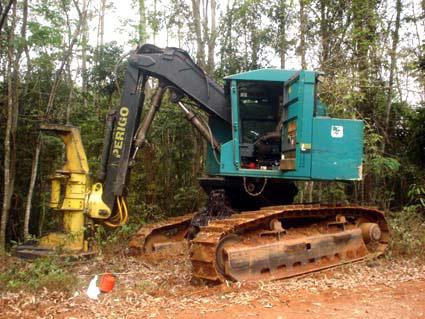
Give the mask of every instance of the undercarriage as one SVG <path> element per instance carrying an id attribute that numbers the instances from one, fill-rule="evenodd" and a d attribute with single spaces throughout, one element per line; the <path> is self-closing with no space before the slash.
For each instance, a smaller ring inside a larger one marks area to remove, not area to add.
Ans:
<path id="1" fill-rule="evenodd" d="M 206 226 L 200 226 L 195 237 L 189 241 L 187 236 L 190 232 L 193 215 L 187 215 L 144 227 L 138 232 L 131 242 L 130 248 L 133 253 L 162 253 L 173 254 L 185 247 L 189 247 L 189 255 L 193 268 L 193 277 L 210 281 L 234 280 L 232 281 L 271 280 L 292 277 L 378 256 L 384 252 L 389 238 L 388 226 L 383 213 L 376 209 L 359 206 L 293 205 L 265 207 L 256 211 L 248 211 L 236 213 L 224 219 L 211 219 Z"/>

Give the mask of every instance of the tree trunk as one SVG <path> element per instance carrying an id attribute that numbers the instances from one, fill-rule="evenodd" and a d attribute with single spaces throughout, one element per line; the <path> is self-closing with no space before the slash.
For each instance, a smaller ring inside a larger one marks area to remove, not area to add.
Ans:
<path id="1" fill-rule="evenodd" d="M 30 234 L 29 233 L 29 222 L 31 213 L 33 193 L 37 177 L 37 173 L 38 171 L 37 169 L 39 161 L 39 157 L 41 148 L 41 134 L 39 134 L 37 140 L 32 166 L 30 181 L 28 193 L 26 201 L 25 213 L 24 218 L 24 239 L 28 239 Z"/>
<path id="2" fill-rule="evenodd" d="M 75 29 L 73 34 L 68 48 L 64 48 L 64 51 L 61 59 L 61 63 L 59 67 L 56 72 L 49 97 L 48 102 L 46 109 L 45 116 L 51 111 L 59 84 L 61 75 L 68 60 L 70 55 L 72 54 L 73 48 L 77 41 L 80 34 L 81 29 L 81 25 L 83 25 L 87 17 L 87 7 L 80 16 L 80 22 Z"/>
<path id="3" fill-rule="evenodd" d="M 6 227 L 8 220 L 10 206 L 11 196 L 14 187 L 10 184 L 11 176 L 11 139 L 12 125 L 13 121 L 12 119 L 12 115 L 14 111 L 14 105 L 12 95 L 12 85 L 11 66 L 11 62 L 13 58 L 13 54 L 9 48 L 8 56 L 9 60 L 8 71 L 9 76 L 7 82 L 8 91 L 7 98 L 7 119 L 4 138 L 4 176 L 3 199 L 1 222 L 0 235 L 0 255 L 5 253 L 5 249 L 6 231 Z M 11 37 L 8 38 L 11 40 Z"/>
<path id="4" fill-rule="evenodd" d="M 374 69 L 370 61 L 372 60 L 371 55 L 372 49 L 377 46 L 377 36 L 376 32 L 377 24 L 377 0 L 353 0 L 351 8 L 353 18 L 352 37 L 354 52 L 354 60 L 353 58 L 355 73 L 359 80 L 360 92 L 363 97 L 358 103 L 357 107 L 363 116 L 370 116 L 373 111 L 373 107 L 368 89 L 367 87 Z"/>
<path id="5" fill-rule="evenodd" d="M 146 43 L 147 39 L 147 35 L 146 26 L 147 26 L 146 19 L 146 14 L 145 1 L 143 0 L 139 0 L 139 44 L 142 45 Z"/>
<path id="6" fill-rule="evenodd" d="M 329 51 L 329 39 L 328 24 L 328 20 L 326 14 L 326 4 L 325 0 L 321 0 L 319 4 L 320 6 L 320 26 L 321 48 L 321 52 L 320 56 L 321 70 L 326 72 L 329 66 L 328 67 Z"/>
<path id="7" fill-rule="evenodd" d="M 184 35 L 182 29 L 182 22 L 181 24 L 179 20 L 177 32 L 178 44 L 181 49 L 183 43 L 184 37 Z"/>
<path id="8" fill-rule="evenodd" d="M 105 22 L 106 0 L 100 0 L 100 4 L 98 22 L 97 44 L 96 49 L 96 66 L 97 66 L 99 62 L 103 57 L 104 35 L 105 25 Z M 95 108 L 97 104 L 97 90 L 93 90 L 93 107 Z"/>
<path id="9" fill-rule="evenodd" d="M 23 96 L 27 96 L 29 88 L 29 83 L 31 76 L 31 69 L 32 71 L 31 60 L 29 51 L 28 42 L 26 36 L 27 27 L 28 13 L 28 0 L 24 0 L 23 5 L 23 14 L 21 32 L 21 36 L 24 41 L 23 48 L 25 53 L 27 65 L 27 69 L 25 77 L 25 85 L 24 89 Z"/>
<path id="10" fill-rule="evenodd" d="M 317 199 L 317 200 L 320 204 L 322 202 L 322 198 L 323 186 L 322 182 L 318 182 L 317 185 L 318 183 Z"/>
<path id="11" fill-rule="evenodd" d="M 0 255 L 5 254 L 6 234 L 6 230 L 9 217 L 9 213 L 11 206 L 11 200 L 14 189 L 14 175 L 15 165 L 14 167 L 15 149 L 13 146 L 14 140 L 14 136 L 16 132 L 16 123 L 18 108 L 14 100 L 16 87 L 16 83 L 13 83 L 15 77 L 13 68 L 15 55 L 14 57 L 14 32 L 16 24 L 16 4 L 14 3 L 12 8 L 13 12 L 11 19 L 11 26 L 8 35 L 8 47 L 7 54 L 8 58 L 7 73 L 7 95 L 6 102 L 7 108 L 6 112 L 7 116 L 4 138 L 4 163 L 3 198 L 1 219 L 0 226 Z"/>
<path id="12" fill-rule="evenodd" d="M 299 203 L 304 203 L 304 193 L 305 193 L 304 191 L 306 184 L 305 182 L 298 182 L 297 185 L 299 192 Z"/>
<path id="13" fill-rule="evenodd" d="M 307 199 L 309 203 L 312 203 L 313 201 L 313 195 L 314 185 L 314 181 L 310 181 L 306 182 L 306 187 L 305 185 L 306 191 Z"/>
<path id="14" fill-rule="evenodd" d="M 208 36 L 208 52 L 207 71 L 208 75 L 212 75 L 214 71 L 215 65 L 214 57 L 215 53 L 215 47 L 217 35 L 216 26 L 216 6 L 217 8 L 216 0 L 211 0 L 211 25 L 210 32 Z"/>
<path id="15" fill-rule="evenodd" d="M 285 69 L 286 59 L 287 43 L 286 34 L 287 12 L 286 1 L 284 0 L 280 0 L 278 10 L 278 25 L 279 43 L 279 47 L 280 65 L 281 69 Z"/>
<path id="16" fill-rule="evenodd" d="M 105 19 L 106 4 L 106 0 L 100 0 L 100 4 L 98 22 L 98 29 L 97 42 L 97 46 L 102 48 L 104 44 L 104 38 L 105 22 L 104 17 Z"/>
<path id="17" fill-rule="evenodd" d="M 9 0 L 9 1 L 6 6 L 3 12 L 0 17 L 0 35 L 4 24 L 5 24 L 8 13 L 13 4 L 17 1 L 15 0 Z"/>
<path id="18" fill-rule="evenodd" d="M 384 153 L 386 143 L 388 140 L 388 136 L 390 117 L 391 114 L 392 100 L 394 81 L 394 74 L 396 69 L 397 57 L 397 48 L 399 40 L 400 17 L 402 9 L 402 5 L 401 0 L 396 0 L 396 15 L 395 26 L 394 30 L 392 34 L 392 48 L 390 54 L 391 63 L 390 64 L 390 70 L 389 79 L 388 94 L 386 104 L 386 113 L 384 129 L 385 131 L 385 138 L 382 145 L 382 150 Z"/>
<path id="19" fill-rule="evenodd" d="M 300 12 L 299 16 L 300 20 L 300 40 L 299 51 L 301 59 L 301 68 L 303 69 L 307 69 L 306 56 L 306 37 L 307 23 L 307 19 L 305 10 L 305 6 L 306 0 L 300 0 Z"/>
<path id="20" fill-rule="evenodd" d="M 21 30 L 21 36 L 25 43 L 24 44 L 24 48 L 27 61 L 27 73 L 25 79 L 25 83 L 24 96 L 26 96 L 28 89 L 28 82 L 30 78 L 31 69 L 29 51 L 27 44 L 26 33 L 27 24 L 28 10 L 28 0 L 24 0 L 23 5 L 23 16 Z M 24 228 L 23 232 L 24 238 L 27 238 L 29 234 L 29 220 L 30 214 L 27 210 L 27 206 L 25 211 L 24 218 Z M 32 190 L 31 190 L 31 186 L 30 184 L 30 188 L 31 192 L 33 190 L 34 186 L 32 186 Z M 22 53 L 17 54 L 20 56 L 21 54 Z M 28 202 L 28 198 L 27 196 L 27 200 Z"/>
<path id="21" fill-rule="evenodd" d="M 82 59 L 81 63 L 82 79 L 82 94 L 83 98 L 84 108 L 87 109 L 87 103 L 88 105 L 87 96 L 87 83 L 88 79 L 87 66 L 87 57 L 88 35 L 88 27 L 87 18 L 85 18 L 82 22 L 82 36 L 81 45 L 82 55 L 81 59 Z M 83 0 L 83 12 L 87 12 L 88 8 L 88 0 Z"/>
<path id="22" fill-rule="evenodd" d="M 202 35 L 201 17 L 200 8 L 200 0 L 192 0 L 192 8 L 193 20 L 195 31 L 196 40 L 197 46 L 196 61 L 199 66 L 204 69 L 205 67 L 205 54 L 204 43 Z"/>
<path id="23" fill-rule="evenodd" d="M 152 27 L 152 32 L 153 44 L 156 45 L 156 38 L 158 30 L 158 25 L 157 27 L 156 23 L 155 21 Z M 157 0 L 154 0 L 154 9 L 153 14 L 156 20 L 157 14 Z"/>

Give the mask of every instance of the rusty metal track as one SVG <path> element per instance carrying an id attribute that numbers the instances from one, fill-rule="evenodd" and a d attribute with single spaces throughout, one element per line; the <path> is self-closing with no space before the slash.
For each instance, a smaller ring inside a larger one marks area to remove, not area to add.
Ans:
<path id="1" fill-rule="evenodd" d="M 137 255 L 144 253 L 149 253 L 153 251 L 152 242 L 158 243 L 166 241 L 175 242 L 180 242 L 184 240 L 185 232 L 190 224 L 193 214 L 187 214 L 185 215 L 171 218 L 155 223 L 146 225 L 140 228 L 138 232 L 134 235 L 129 244 L 130 254 Z"/>
<path id="2" fill-rule="evenodd" d="M 383 213 L 377 209 L 358 206 L 293 205 L 266 207 L 258 211 L 253 211 L 234 215 L 228 219 L 212 221 L 208 226 L 203 227 L 191 244 L 190 251 L 190 257 L 193 267 L 193 275 L 198 278 L 213 281 L 222 281 L 226 279 L 237 280 L 270 280 L 291 277 L 373 257 L 383 253 L 387 246 L 389 235 L 389 229 Z M 236 239 L 231 236 L 237 236 L 242 239 L 251 235 L 275 219 L 287 221 L 297 219 L 321 219 L 332 220 L 339 216 L 343 216 L 351 221 L 353 228 L 342 231 L 326 234 L 320 236 L 300 237 L 298 241 L 285 240 L 285 234 L 282 239 L 268 244 L 239 245 Z M 373 248 L 367 246 L 363 239 L 361 228 L 357 227 L 353 222 L 361 220 L 377 224 L 382 232 L 379 241 L 375 243 Z M 301 244 L 312 246 L 308 252 L 298 252 L 298 262 L 294 253 Z M 222 262 L 217 253 L 223 253 L 225 257 Z"/>

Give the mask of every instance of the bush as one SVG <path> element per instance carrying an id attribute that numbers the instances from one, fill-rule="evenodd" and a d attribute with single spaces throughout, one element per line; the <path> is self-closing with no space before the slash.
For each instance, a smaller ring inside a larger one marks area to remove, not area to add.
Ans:
<path id="1" fill-rule="evenodd" d="M 421 207 L 416 205 L 406 207 L 400 212 L 390 214 L 389 218 L 388 218 L 391 230 L 390 251 L 391 254 L 396 255 L 424 256 L 425 252 L 425 218 L 423 214 L 421 214 Z"/>

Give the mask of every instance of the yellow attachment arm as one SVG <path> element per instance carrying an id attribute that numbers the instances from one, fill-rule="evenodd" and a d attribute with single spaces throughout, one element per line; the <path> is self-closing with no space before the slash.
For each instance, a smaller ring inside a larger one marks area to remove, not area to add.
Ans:
<path id="1" fill-rule="evenodd" d="M 89 217 L 97 219 L 108 219 L 111 215 L 111 211 L 109 207 L 104 203 L 102 199 L 103 187 L 101 183 L 95 183 L 92 187 L 91 193 L 90 193 L 87 206 L 87 213 Z"/>
<path id="2" fill-rule="evenodd" d="M 96 183 L 90 187 L 89 166 L 78 128 L 60 125 L 42 125 L 41 130 L 55 133 L 61 137 L 65 145 L 66 161 L 62 168 L 56 171 L 54 175 L 51 179 L 51 194 L 50 205 L 55 212 L 62 215 L 62 232 L 51 233 L 45 236 L 40 239 L 40 246 L 51 248 L 56 248 L 61 247 L 66 250 L 77 251 L 86 251 L 88 248 L 87 238 L 85 238 L 85 228 L 87 221 L 87 217 L 94 219 L 101 220 L 107 225 L 111 227 L 116 227 L 124 225 L 128 218 L 127 206 L 123 197 L 117 197 L 116 202 L 116 211 L 112 215 L 111 208 L 106 205 L 102 199 L 103 187 L 101 183 Z"/>
<path id="3" fill-rule="evenodd" d="M 65 144 L 66 160 L 62 170 L 71 173 L 89 174 L 89 168 L 87 159 L 84 148 L 82 143 L 79 129 L 75 127 L 62 125 L 50 124 L 44 124 L 40 126 L 41 131 L 46 131 L 54 133 L 60 136 Z"/>
<path id="4" fill-rule="evenodd" d="M 62 214 L 63 233 L 52 233 L 40 239 L 40 245 L 53 248 L 60 246 L 68 250 L 83 250 L 86 246 L 84 237 L 85 221 L 84 211 L 86 207 L 87 191 L 90 183 L 88 163 L 78 128 L 60 125 L 42 125 L 41 130 L 57 134 L 61 137 L 65 145 L 66 161 L 62 168 L 55 173 L 51 180 L 52 184 L 52 188 L 50 205 L 58 214 Z M 65 192 L 61 195 L 61 189 L 63 183 Z"/>

